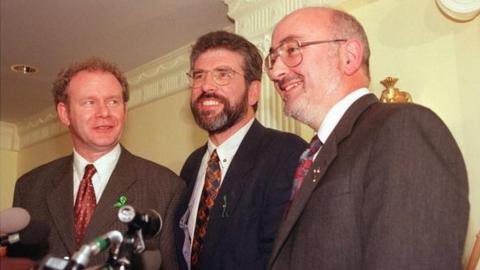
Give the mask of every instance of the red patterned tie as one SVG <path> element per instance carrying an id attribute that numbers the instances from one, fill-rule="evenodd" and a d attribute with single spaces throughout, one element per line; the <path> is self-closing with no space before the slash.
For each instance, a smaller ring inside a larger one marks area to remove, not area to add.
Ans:
<path id="1" fill-rule="evenodd" d="M 290 201 L 292 201 L 303 183 L 303 181 L 313 163 L 313 158 L 315 154 L 320 148 L 322 145 L 322 143 L 316 134 L 312 139 L 310 143 L 310 147 L 303 152 L 301 156 L 299 161 L 299 165 L 295 172 L 294 179 Z"/>
<path id="2" fill-rule="evenodd" d="M 219 163 L 219 158 L 215 149 L 211 155 L 207 166 L 204 185 L 200 201 L 198 210 L 191 255 L 191 268 L 194 269 L 197 263 L 203 246 L 203 242 L 206 234 L 210 211 L 213 207 L 215 199 L 217 196 L 220 185 L 221 173 Z"/>
<path id="3" fill-rule="evenodd" d="M 92 182 L 92 176 L 97 172 L 93 164 L 88 164 L 85 168 L 85 172 L 82 180 L 79 187 L 76 199 L 74 209 L 75 222 L 74 226 L 75 230 L 75 240 L 78 248 L 80 246 L 85 233 L 87 227 L 93 215 L 96 205 L 96 200 L 95 193 Z"/>

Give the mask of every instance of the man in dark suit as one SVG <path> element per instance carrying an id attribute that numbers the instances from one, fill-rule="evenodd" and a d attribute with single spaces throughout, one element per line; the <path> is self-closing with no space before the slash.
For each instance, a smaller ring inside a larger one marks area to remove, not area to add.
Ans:
<path id="1" fill-rule="evenodd" d="M 75 64 L 60 72 L 54 84 L 53 91 L 58 115 L 62 123 L 70 130 L 73 146 L 73 154 L 56 160 L 32 170 L 19 179 L 15 188 L 14 205 L 27 209 L 32 217 L 47 222 L 52 229 L 47 243 L 33 247 L 23 246 L 17 247 L 16 251 L 27 252 L 38 259 L 48 253 L 57 257 L 70 256 L 82 245 L 111 230 L 126 231 L 126 226 L 117 219 L 118 206 L 129 204 L 138 211 L 153 209 L 159 213 L 163 220 L 163 227 L 159 236 L 146 241 L 146 251 L 139 257 L 135 258 L 135 269 L 172 269 L 178 269 L 173 236 L 175 210 L 185 185 L 182 180 L 167 168 L 133 155 L 119 144 L 120 137 L 124 127 L 127 110 L 126 105 L 129 96 L 127 80 L 115 65 L 98 58 L 92 58 L 80 63 Z M 91 259 L 91 265 L 104 263 L 108 254 L 105 252 Z M 86 177 L 84 172 L 92 171 L 93 176 Z"/>
<path id="2" fill-rule="evenodd" d="M 243 37 L 223 31 L 218 31 L 201 36 L 192 48 L 190 77 L 191 81 L 191 109 L 197 124 L 209 133 L 208 142 L 190 155 L 182 168 L 181 177 L 187 181 L 187 193 L 178 210 L 178 218 L 180 225 L 177 232 L 177 244 L 182 269 L 265 269 L 279 223 L 290 195 L 291 181 L 300 154 L 306 146 L 305 142 L 295 135 L 286 133 L 263 127 L 255 118 L 255 112 L 261 89 L 262 59 L 257 48 Z"/>
<path id="3" fill-rule="evenodd" d="M 297 188 L 291 205 L 279 230 L 267 269 L 390 269 L 461 269 L 461 260 L 469 213 L 467 174 L 462 156 L 456 143 L 448 129 L 432 111 L 418 105 L 408 104 L 383 104 L 367 89 L 369 82 L 369 47 L 365 32 L 356 19 L 341 11 L 325 8 L 306 8 L 294 12 L 282 19 L 274 29 L 271 48 L 266 60 L 267 69 L 278 93 L 283 99 L 285 113 L 308 125 L 316 132 L 315 139 L 321 147 L 311 151 L 305 159 L 313 160 L 313 165 L 307 167 L 304 177 L 295 178 Z"/>

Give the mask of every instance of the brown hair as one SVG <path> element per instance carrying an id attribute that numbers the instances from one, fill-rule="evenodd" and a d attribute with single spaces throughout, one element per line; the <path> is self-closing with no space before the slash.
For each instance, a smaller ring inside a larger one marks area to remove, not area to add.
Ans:
<path id="1" fill-rule="evenodd" d="M 244 61 L 243 71 L 245 75 L 246 84 L 250 85 L 251 82 L 256 80 L 260 81 L 262 74 L 262 65 L 263 60 L 257 47 L 243 37 L 236 34 L 224 31 L 214 31 L 201 36 L 192 47 L 190 58 L 190 68 L 193 69 L 194 63 L 201 54 L 211 49 L 215 49 L 220 48 L 239 53 L 243 57 Z"/>
<path id="2" fill-rule="evenodd" d="M 82 71 L 101 71 L 111 73 L 118 81 L 122 87 L 122 92 L 123 100 L 126 104 L 129 98 L 129 89 L 128 82 L 126 78 L 120 70 L 115 64 L 108 62 L 98 57 L 92 57 L 82 62 L 75 63 L 63 69 L 58 73 L 56 78 L 53 83 L 52 91 L 54 99 L 56 105 L 61 102 L 65 103 L 68 99 L 67 89 L 70 82 L 73 77 L 77 74 Z"/>

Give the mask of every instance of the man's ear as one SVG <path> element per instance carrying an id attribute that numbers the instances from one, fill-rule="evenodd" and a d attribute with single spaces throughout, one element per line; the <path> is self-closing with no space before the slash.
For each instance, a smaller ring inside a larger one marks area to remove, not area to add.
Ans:
<path id="1" fill-rule="evenodd" d="M 362 62 L 364 50 L 363 45 L 361 41 L 357 39 L 350 39 L 345 42 L 342 60 L 344 73 L 349 76 L 354 74 L 358 70 L 360 69 Z"/>
<path id="2" fill-rule="evenodd" d="M 57 113 L 60 120 L 66 127 L 68 127 L 70 126 L 69 113 L 67 106 L 64 102 L 59 102 L 57 105 Z"/>
<path id="3" fill-rule="evenodd" d="M 248 88 L 248 103 L 251 107 L 252 106 L 258 103 L 260 97 L 261 89 L 261 82 L 258 80 L 256 80 L 251 82 Z"/>

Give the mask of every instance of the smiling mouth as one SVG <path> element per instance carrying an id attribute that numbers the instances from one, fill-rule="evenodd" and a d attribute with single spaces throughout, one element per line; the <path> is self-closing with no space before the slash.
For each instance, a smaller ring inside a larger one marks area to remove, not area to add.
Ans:
<path id="1" fill-rule="evenodd" d="M 98 126 L 94 127 L 95 130 L 100 131 L 107 131 L 112 129 L 115 127 L 112 125 L 100 125 L 102 126 Z"/>
<path id="2" fill-rule="evenodd" d="M 283 91 L 289 91 L 294 88 L 302 84 L 300 83 L 302 82 L 295 82 L 291 84 L 287 84 L 287 85 L 282 87 Z"/>
<path id="3" fill-rule="evenodd" d="M 203 100 L 205 101 L 198 102 L 203 106 L 216 106 L 220 104 L 221 103 L 216 100 Z"/>

